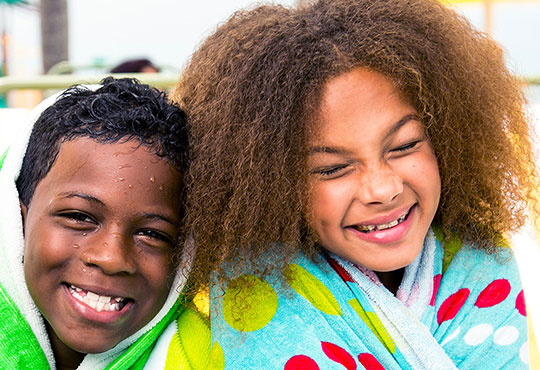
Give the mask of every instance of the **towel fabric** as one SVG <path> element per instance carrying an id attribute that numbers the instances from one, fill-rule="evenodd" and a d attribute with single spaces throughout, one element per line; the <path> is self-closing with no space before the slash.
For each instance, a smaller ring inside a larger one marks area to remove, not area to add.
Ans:
<path id="1" fill-rule="evenodd" d="M 315 263 L 300 255 L 287 266 L 283 272 L 286 283 L 277 276 L 262 278 L 248 273 L 235 277 L 223 291 L 218 284 L 211 290 L 211 302 L 215 305 L 211 312 L 212 346 L 210 357 L 211 369 L 349 369 L 528 369 L 527 322 L 523 292 L 517 268 L 510 248 L 503 248 L 492 254 L 462 243 L 456 236 L 444 240 L 441 234 L 430 230 L 425 240 L 422 252 L 405 270 L 403 281 L 395 297 L 382 285 L 374 272 L 357 266 L 334 255 L 324 255 Z"/>
<path id="2" fill-rule="evenodd" d="M 44 110 L 55 102 L 60 94 L 56 94 L 40 104 L 30 113 L 29 120 L 25 127 L 25 132 L 18 141 L 12 144 L 9 150 L 0 157 L 1 168 L 0 173 L 0 192 L 2 199 L 2 209 L 0 213 L 0 260 L 2 264 L 0 271 L 0 367 L 4 369 L 55 369 L 55 361 L 42 316 L 35 305 L 26 286 L 23 269 L 24 240 L 23 235 L 23 226 L 18 193 L 14 183 L 18 176 L 33 124 Z M 103 353 L 86 355 L 78 370 L 119 369 L 139 369 L 143 367 L 159 336 L 169 323 L 173 323 L 183 309 L 178 303 L 179 293 L 185 282 L 185 277 L 191 263 L 192 243 L 188 243 L 184 250 L 183 258 L 166 301 L 156 316 L 144 327 L 109 350 Z M 88 86 L 94 90 L 100 86 Z"/>

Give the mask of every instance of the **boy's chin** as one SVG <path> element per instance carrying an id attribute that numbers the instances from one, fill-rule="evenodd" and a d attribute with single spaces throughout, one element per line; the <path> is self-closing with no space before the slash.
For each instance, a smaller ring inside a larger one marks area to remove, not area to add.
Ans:
<path id="1" fill-rule="evenodd" d="M 106 352 L 113 348 L 125 338 L 117 339 L 110 341 L 102 338 L 96 339 L 87 338 L 86 341 L 84 335 L 81 335 L 81 340 L 75 340 L 70 338 L 64 342 L 64 345 L 68 347 L 72 351 L 77 352 L 83 355 L 90 354 L 97 354 Z"/>
<path id="2" fill-rule="evenodd" d="M 55 356 L 59 353 L 67 354 L 70 357 L 79 357 L 81 361 L 86 354 L 96 354 L 106 352 L 114 347 L 124 339 L 131 335 L 110 337 L 107 334 L 90 330 L 81 332 L 81 330 L 77 330 L 69 331 L 63 335 L 54 331 L 47 322 L 47 324 L 49 335 Z"/>

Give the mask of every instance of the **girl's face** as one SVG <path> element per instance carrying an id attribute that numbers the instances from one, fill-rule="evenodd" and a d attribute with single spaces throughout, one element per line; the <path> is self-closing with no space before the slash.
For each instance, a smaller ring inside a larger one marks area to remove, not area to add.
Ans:
<path id="1" fill-rule="evenodd" d="M 358 68 L 330 80 L 323 91 L 321 110 L 321 124 L 319 133 L 309 141 L 310 152 L 308 157 L 310 198 L 310 212 L 308 216 L 310 225 L 317 233 L 321 243 L 328 250 L 348 260 L 378 272 L 394 271 L 410 264 L 421 251 L 424 239 L 436 212 L 440 196 L 440 179 L 436 157 L 415 109 L 402 97 L 389 78 L 365 68 Z"/>

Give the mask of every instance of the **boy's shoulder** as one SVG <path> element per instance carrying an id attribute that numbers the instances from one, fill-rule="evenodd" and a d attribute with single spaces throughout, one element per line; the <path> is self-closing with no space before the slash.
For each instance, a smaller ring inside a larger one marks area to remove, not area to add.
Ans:
<path id="1" fill-rule="evenodd" d="M 146 363 L 145 368 L 150 369 L 160 368 L 164 369 L 187 370 L 193 370 L 206 369 L 210 356 L 211 339 L 209 313 L 209 295 L 208 290 L 202 290 L 191 302 L 187 304 L 176 320 L 170 324 L 160 337 Z"/>
<path id="2" fill-rule="evenodd" d="M 6 149 L 0 156 L 0 171 L 2 167 L 5 159 L 7 155 L 8 151 L 8 149 Z"/>
<path id="3" fill-rule="evenodd" d="M 49 367 L 47 359 L 37 339 L 35 334 L 26 320 L 21 313 L 19 309 L 2 286 L 0 284 L 0 341 L 2 344 L 0 351 L 0 363 L 7 368 L 45 369 Z"/>

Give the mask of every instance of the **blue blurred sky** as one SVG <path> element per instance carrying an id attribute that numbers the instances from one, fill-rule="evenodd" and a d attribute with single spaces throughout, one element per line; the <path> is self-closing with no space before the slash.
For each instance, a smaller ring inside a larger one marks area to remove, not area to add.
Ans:
<path id="1" fill-rule="evenodd" d="M 494 3 L 493 20 L 493 36 L 503 47 L 506 51 L 510 67 L 517 73 L 530 76 L 540 76 L 540 1 L 536 2 L 528 1 L 511 1 Z M 485 25 L 485 18 L 484 7 L 480 2 L 473 4 L 464 4 L 459 6 L 458 10 L 468 17 L 475 26 L 480 29 L 484 29 Z"/>
<path id="2" fill-rule="evenodd" d="M 159 64 L 169 65 L 177 69 L 181 68 L 200 41 L 236 10 L 253 6 L 257 3 L 252 0 L 102 0 L 68 0 L 70 29 L 70 61 L 75 64 L 90 64 L 97 60 L 112 65 L 124 59 L 139 56 L 147 56 Z M 519 75 L 540 76 L 540 1 L 511 1 L 494 3 L 493 36 L 507 52 L 509 66 Z M 6 24 L 10 35 L 10 64 L 12 74 L 30 74 L 41 73 L 39 19 L 37 11 L 12 8 L 1 10 L 0 24 Z M 460 4 L 457 9 L 467 17 L 480 29 L 484 29 L 484 9 L 481 3 Z M 287 5 L 295 4 L 295 0 L 282 0 L 277 2 Z"/>

